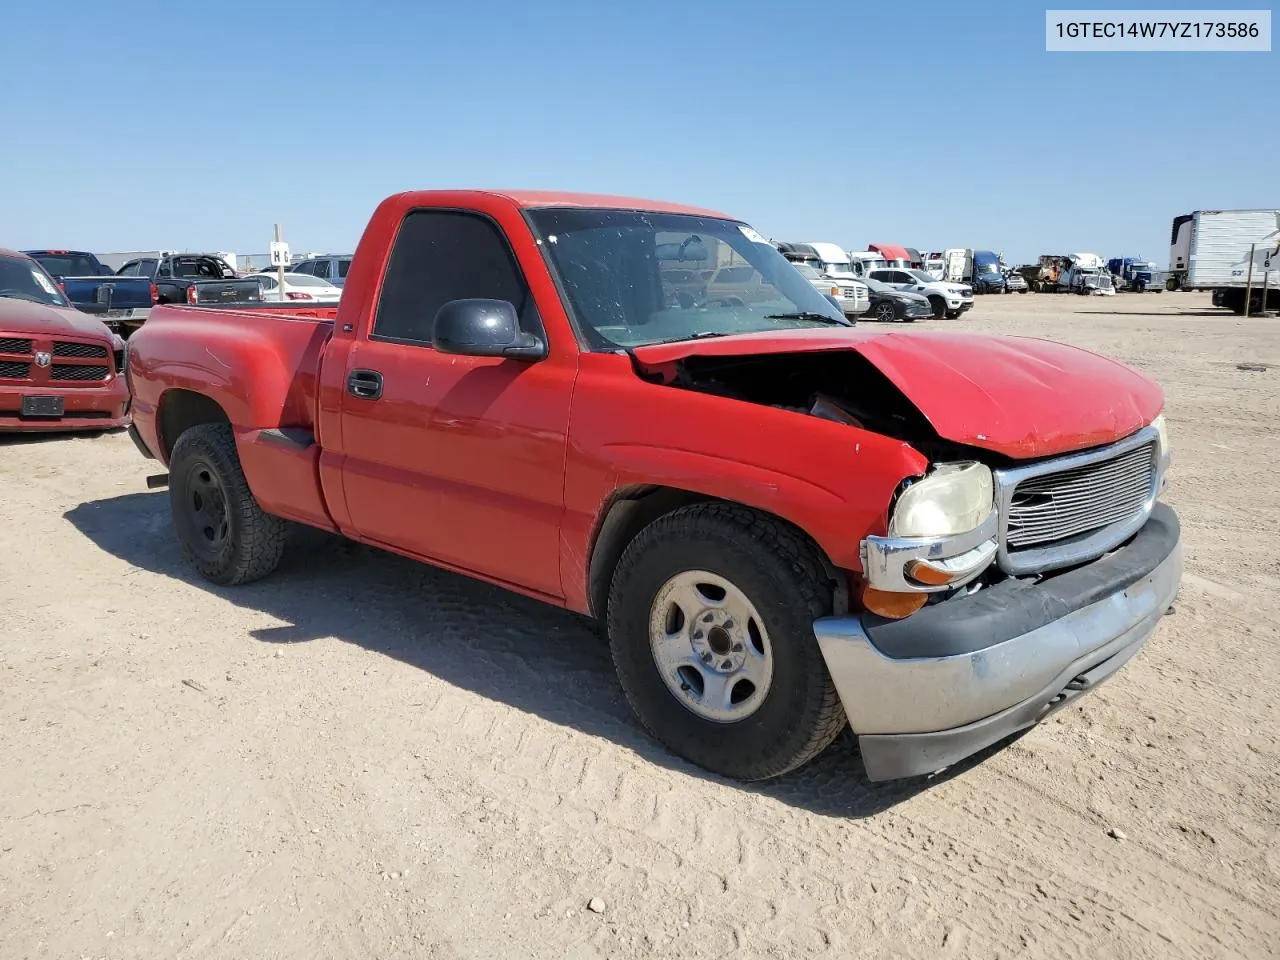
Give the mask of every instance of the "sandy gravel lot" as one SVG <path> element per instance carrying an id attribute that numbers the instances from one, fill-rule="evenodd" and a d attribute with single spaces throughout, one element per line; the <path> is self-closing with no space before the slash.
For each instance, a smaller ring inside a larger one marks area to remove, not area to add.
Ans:
<path id="1" fill-rule="evenodd" d="M 1102 351 L 1149 371 L 1165 384 L 1176 459 L 1169 498 L 1182 516 L 1189 565 L 1176 612 L 1119 677 L 1019 740 L 931 783 L 870 785 L 845 739 L 801 774 L 754 789 L 711 778 L 668 755 L 637 730 L 614 680 L 606 648 L 572 616 L 392 556 L 316 536 L 269 581 L 228 591 L 197 582 L 180 561 L 164 492 L 147 492 L 143 462 L 125 435 L 0 441 L 0 958 L 296 958 L 957 957 L 1266 957 L 1280 952 L 1280 710 L 1274 688 L 1280 678 L 1280 322 L 1222 315 L 1202 295 L 1153 294 L 1091 299 L 1043 295 L 987 297 L 959 327 L 1054 337 Z"/>

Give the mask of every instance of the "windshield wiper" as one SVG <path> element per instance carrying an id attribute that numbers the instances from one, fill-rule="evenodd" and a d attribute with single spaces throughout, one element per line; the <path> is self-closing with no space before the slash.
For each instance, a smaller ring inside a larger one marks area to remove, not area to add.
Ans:
<path id="1" fill-rule="evenodd" d="M 777 319 L 807 321 L 817 321 L 837 325 L 850 325 L 846 319 L 839 320 L 829 315 L 815 312 L 801 311 L 787 313 L 769 314 L 765 315 L 765 319 Z"/>

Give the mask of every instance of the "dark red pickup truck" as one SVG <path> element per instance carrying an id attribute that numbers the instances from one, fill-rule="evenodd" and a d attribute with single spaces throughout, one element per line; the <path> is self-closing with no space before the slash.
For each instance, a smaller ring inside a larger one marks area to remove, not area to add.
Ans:
<path id="1" fill-rule="evenodd" d="M 174 527 L 191 563 L 212 582 L 235 585 L 269 574 L 282 555 L 288 520 L 323 528 L 590 615 L 606 625 L 620 682 L 642 724 L 677 754 L 741 780 L 778 776 L 813 758 L 849 722 L 872 780 L 930 773 L 1033 724 L 1117 671 L 1148 638 L 1176 595 L 1182 566 L 1178 518 L 1159 499 L 1170 457 L 1160 388 L 1143 374 L 1106 358 L 1050 341 L 852 325 L 762 237 L 741 221 L 710 211 L 616 197 L 462 191 L 404 193 L 383 201 L 363 234 L 338 308 L 247 310 L 159 306 L 126 347 L 135 439 L 144 454 L 166 463 Z"/>

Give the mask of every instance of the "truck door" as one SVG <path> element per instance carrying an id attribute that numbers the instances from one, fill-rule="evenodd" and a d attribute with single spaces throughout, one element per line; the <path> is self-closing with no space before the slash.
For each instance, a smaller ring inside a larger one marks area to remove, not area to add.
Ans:
<path id="1" fill-rule="evenodd" d="M 345 496 L 354 535 L 555 597 L 560 597 L 559 542 L 569 413 L 577 353 L 553 353 L 539 361 L 442 354 L 431 347 L 432 322 L 439 307 L 450 300 L 475 297 L 508 300 L 516 306 L 524 329 L 546 338 L 534 298 L 500 228 L 488 218 L 468 211 L 422 209 L 408 212 L 397 233 L 369 330 L 349 350 L 340 412 Z"/>

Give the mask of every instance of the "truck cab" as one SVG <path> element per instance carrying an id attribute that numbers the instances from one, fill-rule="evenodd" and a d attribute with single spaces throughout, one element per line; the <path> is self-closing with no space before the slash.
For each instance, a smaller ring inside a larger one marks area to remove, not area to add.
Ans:
<path id="1" fill-rule="evenodd" d="M 911 254 L 907 248 L 898 245 L 870 243 L 867 248 L 869 252 L 877 254 L 884 259 L 885 267 L 907 269 L 912 269 L 914 265 Z"/>
<path id="2" fill-rule="evenodd" d="M 1004 273 L 999 255 L 995 252 L 987 250 L 972 250 L 971 267 L 972 272 L 969 280 L 975 293 L 1004 293 L 1006 288 Z"/>

